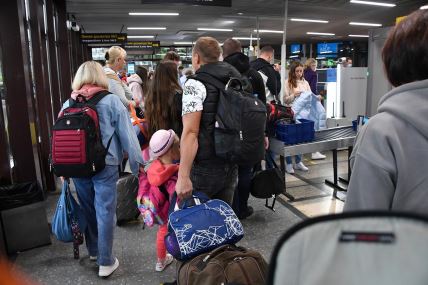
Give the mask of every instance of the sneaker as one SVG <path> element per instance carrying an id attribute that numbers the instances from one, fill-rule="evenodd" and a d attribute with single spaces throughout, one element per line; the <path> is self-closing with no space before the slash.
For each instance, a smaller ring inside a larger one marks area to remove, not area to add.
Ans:
<path id="1" fill-rule="evenodd" d="M 316 153 L 312 153 L 311 158 L 313 160 L 321 160 L 326 158 L 327 157 L 319 152 L 314 152 Z"/>
<path id="2" fill-rule="evenodd" d="M 291 164 L 286 164 L 286 172 L 290 174 L 294 174 L 294 172 L 293 165 Z"/>
<path id="3" fill-rule="evenodd" d="M 166 267 L 172 263 L 174 259 L 172 255 L 169 254 L 168 253 L 163 261 L 158 260 L 158 262 L 156 264 L 155 270 L 158 272 L 162 272 Z"/>
<path id="4" fill-rule="evenodd" d="M 89 260 L 92 261 L 97 261 L 97 256 L 89 256 Z"/>
<path id="5" fill-rule="evenodd" d="M 119 262 L 117 258 L 115 258 L 115 261 L 113 265 L 108 266 L 104 266 L 100 265 L 99 267 L 99 271 L 98 275 L 101 277 L 107 277 L 111 275 L 118 267 L 119 266 Z"/>
<path id="6" fill-rule="evenodd" d="M 254 211 L 253 207 L 249 206 L 248 206 L 246 211 L 243 212 L 237 217 L 241 220 L 245 219 L 252 215 L 254 212 Z"/>
<path id="7" fill-rule="evenodd" d="M 302 163 L 304 162 L 299 162 L 299 163 L 295 165 L 296 169 L 304 171 L 308 171 L 309 169 Z"/>

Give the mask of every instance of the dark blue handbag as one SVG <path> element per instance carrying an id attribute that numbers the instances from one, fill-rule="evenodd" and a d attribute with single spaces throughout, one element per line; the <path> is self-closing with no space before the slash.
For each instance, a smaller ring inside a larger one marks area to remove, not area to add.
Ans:
<path id="1" fill-rule="evenodd" d="M 165 244 L 168 252 L 176 258 L 183 261 L 216 248 L 225 244 L 234 244 L 241 240 L 244 235 L 243 227 L 233 210 L 228 204 L 221 200 L 210 200 L 205 194 L 198 192 L 194 192 L 192 198 L 186 199 L 178 209 L 170 213 L 168 225 L 168 233 L 165 239 Z"/>
<path id="2" fill-rule="evenodd" d="M 87 225 L 86 220 L 80 206 L 71 194 L 68 181 L 64 180 L 60 197 L 58 201 L 57 206 L 52 222 L 52 232 L 58 240 L 65 242 L 73 242 L 74 240 L 72 225 L 73 221 L 77 222 L 80 232 L 84 233 Z"/>

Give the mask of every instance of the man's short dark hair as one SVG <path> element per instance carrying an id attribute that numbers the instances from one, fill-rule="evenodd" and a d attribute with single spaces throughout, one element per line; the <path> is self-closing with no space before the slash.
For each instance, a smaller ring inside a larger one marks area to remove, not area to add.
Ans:
<path id="1" fill-rule="evenodd" d="M 166 60 L 175 61 L 180 61 L 180 56 L 174 51 L 168 51 L 165 55 L 163 60 L 166 61 Z"/>
<path id="2" fill-rule="evenodd" d="M 221 48 L 217 40 L 211 37 L 200 37 L 196 42 L 194 48 L 193 47 L 193 52 L 198 54 L 201 58 L 204 63 L 215 63 L 219 61 L 219 58 L 221 54 Z"/>
<path id="3" fill-rule="evenodd" d="M 260 52 L 263 53 L 272 53 L 274 52 L 274 48 L 273 50 L 272 46 L 268 46 L 270 45 L 266 46 L 265 46 L 261 48 Z"/>
<path id="4" fill-rule="evenodd" d="M 242 50 L 242 47 L 240 41 L 232 38 L 230 38 L 223 42 L 223 57 L 225 58 L 232 54 L 243 51 Z"/>
<path id="5" fill-rule="evenodd" d="M 396 87 L 408 83 L 428 79 L 428 10 L 418 10 L 408 16 L 402 21 L 392 30 L 387 39 L 382 52 L 382 57 L 384 64 L 387 77 L 391 84 Z"/>

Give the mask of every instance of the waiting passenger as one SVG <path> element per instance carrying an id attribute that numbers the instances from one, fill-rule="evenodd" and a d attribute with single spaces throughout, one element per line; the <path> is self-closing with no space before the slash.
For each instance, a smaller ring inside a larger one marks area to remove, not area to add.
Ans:
<path id="1" fill-rule="evenodd" d="M 106 165 L 104 169 L 92 177 L 88 178 L 73 178 L 79 200 L 88 224 L 85 234 L 87 250 L 90 256 L 90 260 L 97 261 L 99 265 L 99 276 L 106 277 L 115 271 L 119 265 L 118 259 L 114 257 L 112 251 L 115 222 L 116 200 L 117 195 L 116 184 L 119 177 L 118 167 L 122 161 L 124 151 L 128 154 L 131 170 L 136 176 L 139 171 L 139 165 L 143 163 L 140 149 L 137 138 L 130 122 L 128 114 L 125 108 L 120 102 L 118 96 L 111 94 L 103 98 L 96 106 L 98 114 L 103 145 L 106 147 L 111 139 L 106 158 Z M 89 61 L 82 64 L 77 71 L 72 86 L 73 90 L 71 97 L 75 100 L 79 95 L 89 99 L 99 92 L 108 88 L 108 80 L 101 65 L 93 61 Z M 63 104 L 63 109 L 69 106 L 69 101 Z"/>
<path id="2" fill-rule="evenodd" d="M 177 69 L 176 64 L 172 61 L 161 61 L 157 67 L 153 81 L 150 86 L 148 94 L 145 101 L 145 115 L 148 125 L 149 138 L 157 131 L 161 129 L 172 129 L 180 137 L 183 129 L 181 116 L 182 104 L 182 90 L 177 79 Z"/>
<path id="3" fill-rule="evenodd" d="M 192 190 L 204 192 L 211 198 L 217 198 L 231 204 L 232 202 L 237 180 L 237 165 L 228 163 L 216 156 L 214 145 L 214 132 L 217 107 L 219 99 L 219 90 L 210 84 L 204 84 L 198 80 L 198 73 L 207 73 L 217 78 L 225 84 L 229 81 L 230 77 L 240 77 L 239 72 L 228 63 L 220 62 L 221 48 L 216 39 L 209 37 L 201 37 L 196 41 L 192 55 L 192 65 L 196 73 L 196 79 L 188 79 L 185 84 L 183 94 L 183 133 L 181 139 L 181 157 L 179 173 L 176 189 L 177 195 L 181 198 L 191 195 Z"/>
<path id="4" fill-rule="evenodd" d="M 104 72 L 106 73 L 108 80 L 109 87 L 108 90 L 112 93 L 118 96 L 123 105 L 128 109 L 131 103 L 135 108 L 136 104 L 132 99 L 132 93 L 128 86 L 118 76 L 117 72 L 123 70 L 126 64 L 126 51 L 122 48 L 118 46 L 113 46 L 105 53 L 106 64 L 104 68 Z"/>
<path id="5" fill-rule="evenodd" d="M 138 108 L 135 109 L 140 108 L 142 112 L 144 109 L 144 104 L 145 96 L 147 96 L 148 90 L 148 73 L 147 69 L 141 66 L 137 66 L 135 72 L 135 74 L 131 75 L 128 79 L 129 88 L 131 89 L 133 102 L 134 101 L 135 102 L 137 107 Z"/>
<path id="6" fill-rule="evenodd" d="M 428 157 L 428 16 L 428 10 L 419 10 L 408 16 L 393 28 L 387 39 L 382 52 L 382 57 L 387 78 L 395 88 L 381 98 L 378 107 L 378 114 L 372 117 L 358 134 L 350 160 L 352 169 L 352 173 L 345 205 L 344 211 L 361 210 L 398 210 L 416 212 L 423 214 L 428 214 L 428 177 L 427 173 Z"/>
<path id="7" fill-rule="evenodd" d="M 299 62 L 293 62 L 290 67 L 288 81 L 285 85 L 283 102 L 288 105 L 292 105 L 296 98 L 300 96 L 304 92 L 311 91 L 309 84 L 303 77 L 303 65 Z M 308 168 L 303 164 L 302 159 L 302 155 L 296 155 L 295 157 L 296 169 L 304 171 L 308 171 Z M 294 174 L 294 170 L 291 157 L 286 157 L 286 172 L 290 174 Z"/>

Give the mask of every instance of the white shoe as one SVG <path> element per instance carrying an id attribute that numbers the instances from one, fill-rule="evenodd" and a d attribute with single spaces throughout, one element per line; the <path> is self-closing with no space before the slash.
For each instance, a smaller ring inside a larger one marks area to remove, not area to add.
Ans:
<path id="1" fill-rule="evenodd" d="M 286 164 L 286 172 L 290 174 L 294 174 L 294 172 L 293 165 L 291 164 Z"/>
<path id="2" fill-rule="evenodd" d="M 111 275 L 119 266 L 119 262 L 117 258 L 115 258 L 115 261 L 113 265 L 107 266 L 99 266 L 99 274 L 97 274 L 101 277 L 107 277 Z"/>
<path id="3" fill-rule="evenodd" d="M 162 272 L 166 267 L 172 263 L 174 259 L 172 255 L 168 254 L 167 254 L 164 260 L 162 261 L 157 260 L 159 261 L 156 264 L 155 270 L 158 272 Z"/>
<path id="4" fill-rule="evenodd" d="M 89 260 L 92 261 L 96 261 L 97 260 L 97 256 L 89 256 Z"/>
<path id="5" fill-rule="evenodd" d="M 319 152 L 314 152 L 316 153 L 312 153 L 311 158 L 313 160 L 321 160 L 326 158 L 327 157 Z"/>
<path id="6" fill-rule="evenodd" d="M 309 169 L 302 163 L 304 162 L 299 162 L 299 163 L 295 165 L 296 169 L 304 171 L 308 171 Z"/>

